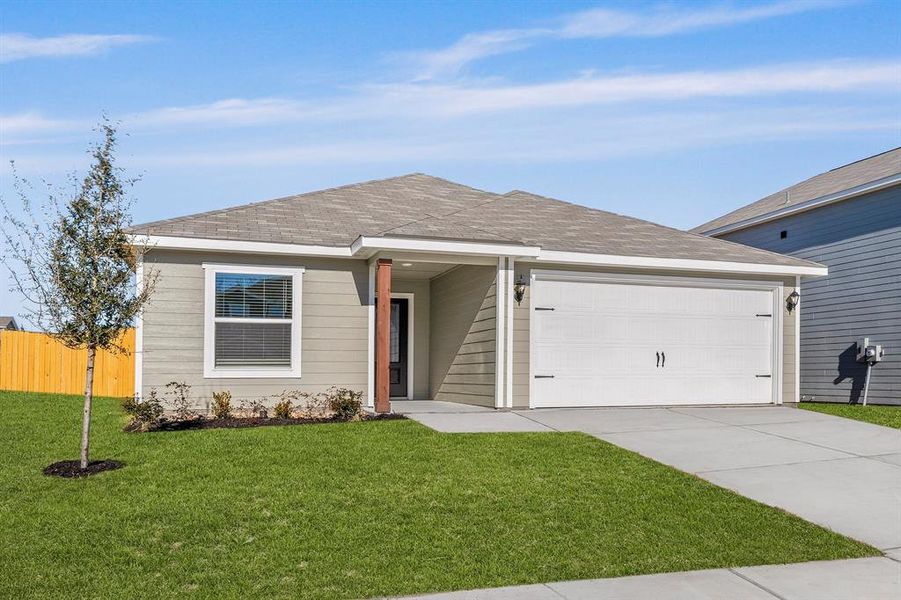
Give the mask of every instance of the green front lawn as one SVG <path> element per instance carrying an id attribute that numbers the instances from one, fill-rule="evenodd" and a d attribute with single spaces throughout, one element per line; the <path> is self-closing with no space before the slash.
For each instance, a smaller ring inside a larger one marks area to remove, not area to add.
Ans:
<path id="1" fill-rule="evenodd" d="M 0 566 L 0 598 L 61 597 L 350 598 L 683 570 L 877 555 L 874 549 L 581 433 L 439 434 L 409 420 L 248 429 L 123 434 L 124 416 L 114 400 L 97 401 L 92 456 L 124 460 L 126 468 L 75 481 L 45 477 L 39 472 L 47 463 L 77 456 L 80 409 L 79 398 L 0 392 Z"/>
<path id="2" fill-rule="evenodd" d="M 799 403 L 799 407 L 808 410 L 876 424 L 894 428 L 901 429 L 901 406 L 867 405 L 868 406 L 831 403 Z"/>

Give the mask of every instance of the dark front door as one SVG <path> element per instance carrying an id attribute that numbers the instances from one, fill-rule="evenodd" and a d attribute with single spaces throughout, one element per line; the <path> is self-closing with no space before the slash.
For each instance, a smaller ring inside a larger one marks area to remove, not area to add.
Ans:
<path id="1" fill-rule="evenodd" d="M 408 299 L 391 299 L 389 349 L 389 371 L 390 397 L 408 397 L 408 318 L 409 312 Z"/>

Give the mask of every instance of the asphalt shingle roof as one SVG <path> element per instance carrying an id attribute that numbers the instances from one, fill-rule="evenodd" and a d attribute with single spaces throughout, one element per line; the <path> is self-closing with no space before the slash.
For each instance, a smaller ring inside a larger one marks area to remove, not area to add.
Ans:
<path id="1" fill-rule="evenodd" d="M 435 177 L 417 173 L 388 179 L 372 181 L 193 215 L 138 225 L 132 228 L 134 233 L 155 235 L 348 247 L 358 236 L 406 237 L 522 244 L 548 250 L 662 258 L 728 261 L 795 266 L 817 266 L 814 263 L 699 235 L 608 212 L 519 191 L 502 195 L 480 190 Z"/>
<path id="2" fill-rule="evenodd" d="M 818 198 L 843 191 L 895 175 L 901 174 L 901 147 L 822 173 L 694 228 L 694 232 L 703 233 L 741 222 Z"/>

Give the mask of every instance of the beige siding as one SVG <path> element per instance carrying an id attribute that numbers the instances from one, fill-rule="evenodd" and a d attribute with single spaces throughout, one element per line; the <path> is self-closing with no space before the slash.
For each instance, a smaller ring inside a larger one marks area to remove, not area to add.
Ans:
<path id="1" fill-rule="evenodd" d="M 147 269 L 156 269 L 160 276 L 155 296 L 144 314 L 142 395 L 152 387 L 162 388 L 170 380 L 184 381 L 193 386 L 197 406 L 205 406 L 213 391 L 229 389 L 236 399 L 272 397 L 286 388 L 319 391 L 335 384 L 366 392 L 367 364 L 367 306 L 368 269 L 365 260 L 275 257 L 164 251 L 156 251 L 147 256 Z M 203 379 L 203 317 L 204 289 L 203 262 L 306 267 L 303 277 L 301 378 L 295 379 Z M 456 268 L 428 282 L 394 280 L 393 291 L 414 293 L 414 397 L 494 406 L 496 332 L 495 267 L 467 265 Z M 531 294 L 528 288 L 521 306 L 514 305 L 513 363 L 513 403 L 516 408 L 528 406 L 529 380 L 529 307 Z M 783 402 L 796 402 L 796 315 L 783 312 Z M 516 263 L 515 276 L 523 275 L 528 283 L 531 268 L 621 273 L 630 271 L 527 263 Z M 795 278 L 782 278 L 786 297 L 794 288 Z M 745 279 L 749 277 L 709 273 L 710 278 Z M 656 276 L 672 273 L 648 272 Z M 688 273 L 694 278 L 704 273 Z"/>
<path id="2" fill-rule="evenodd" d="M 783 305 L 783 403 L 795 403 L 799 401 L 797 385 L 798 367 L 798 320 L 800 307 L 789 313 Z M 796 279 L 784 279 L 784 297 L 787 298 L 796 288 Z"/>
<path id="3" fill-rule="evenodd" d="M 192 386 L 197 406 L 205 406 L 212 392 L 219 390 L 230 390 L 236 401 L 252 398 L 270 397 L 286 389 L 298 389 L 313 392 L 337 385 L 365 392 L 367 381 L 368 268 L 365 260 L 256 256 L 195 252 L 153 251 L 146 258 L 146 269 L 157 271 L 159 278 L 154 296 L 143 317 L 143 395 L 152 387 L 161 388 L 169 381 L 184 381 Z M 302 281 L 301 378 L 249 378 L 205 379 L 203 374 L 204 282 L 203 262 L 233 264 L 305 267 Z"/>
<path id="4" fill-rule="evenodd" d="M 513 408 L 523 408 L 529 405 L 529 320 L 530 316 L 529 303 L 531 294 L 528 288 L 521 306 L 514 305 L 513 378 Z M 783 391 L 783 402 L 796 402 L 796 339 L 797 331 L 795 314 L 789 314 L 783 305 L 783 337 L 782 341 L 783 373 L 782 385 Z M 586 272 L 625 273 L 636 273 L 636 271 L 613 269 L 600 269 L 589 267 L 576 267 L 569 265 L 530 264 L 523 262 L 516 264 L 515 277 L 522 275 L 529 286 L 531 269 L 550 270 L 564 270 Z M 707 277 L 719 279 L 782 281 L 786 298 L 794 289 L 795 279 L 713 273 L 692 272 L 685 275 L 689 277 Z M 655 276 L 672 276 L 673 272 L 659 271 L 643 271 L 640 273 Z"/>
<path id="5" fill-rule="evenodd" d="M 430 373 L 429 369 L 430 357 L 429 353 L 430 341 L 430 329 L 429 325 L 430 313 L 430 284 L 428 280 L 402 280 L 394 279 L 391 284 L 392 292 L 413 293 L 413 305 L 413 399 L 422 400 L 430 399 L 430 388 L 429 383 Z"/>
<path id="6" fill-rule="evenodd" d="M 432 399 L 488 406 L 495 405 L 496 307 L 495 289 L 496 271 L 495 267 L 464 265 L 431 280 L 430 386 Z"/>
<path id="7" fill-rule="evenodd" d="M 512 386 L 512 402 L 513 408 L 528 408 L 529 404 L 530 380 L 530 306 L 531 299 L 530 278 L 530 267 L 516 263 L 514 270 L 514 281 L 518 281 L 521 274 L 526 284 L 526 292 L 521 303 L 512 302 L 513 310 L 513 331 L 512 354 L 513 365 Z"/>

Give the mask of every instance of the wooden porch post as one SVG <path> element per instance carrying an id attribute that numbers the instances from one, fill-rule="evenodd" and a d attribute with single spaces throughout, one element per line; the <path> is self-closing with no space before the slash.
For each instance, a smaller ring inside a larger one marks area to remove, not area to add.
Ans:
<path id="1" fill-rule="evenodd" d="M 390 412 L 390 393 L 389 374 L 391 287 L 391 281 L 392 259 L 378 259 L 377 264 L 376 348 L 375 399 L 375 412 L 380 413 Z"/>

